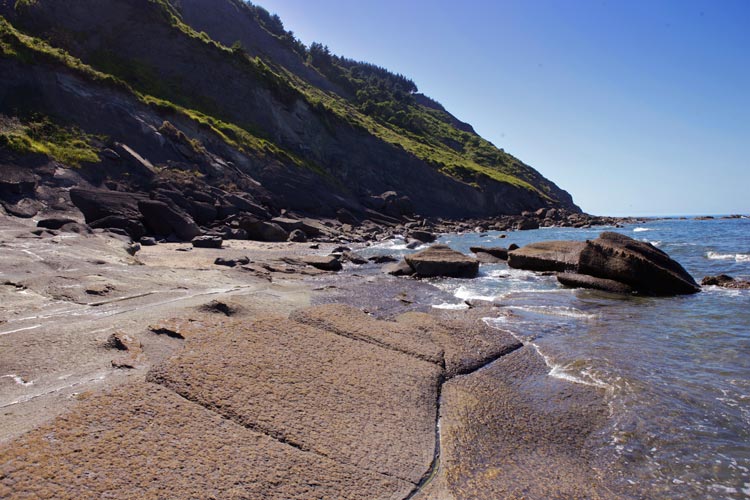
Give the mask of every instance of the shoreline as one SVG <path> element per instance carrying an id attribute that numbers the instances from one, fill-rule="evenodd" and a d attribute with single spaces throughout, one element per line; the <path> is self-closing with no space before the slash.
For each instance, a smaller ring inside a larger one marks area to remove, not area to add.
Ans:
<path id="1" fill-rule="evenodd" d="M 122 398 L 122 390 L 152 396 L 153 374 L 181 354 L 192 338 L 186 334 L 181 339 L 153 333 L 155 324 L 195 322 L 251 321 L 268 316 L 287 318 L 335 303 L 349 303 L 359 312 L 365 302 L 371 314 L 335 327 L 338 313 L 323 314 L 313 328 L 334 333 L 323 335 L 333 343 L 345 339 L 351 345 L 397 354 L 402 363 L 437 368 L 437 397 L 425 399 L 421 411 L 433 415 L 429 441 L 436 442 L 437 466 L 407 460 L 416 473 L 407 482 L 409 493 L 402 496 L 397 485 L 389 498 L 429 498 L 463 492 L 474 498 L 514 497 L 518 491 L 537 491 L 536 499 L 576 494 L 596 498 L 612 498 L 603 477 L 593 480 L 592 471 L 567 456 L 587 456 L 586 439 L 602 426 L 606 408 L 599 390 L 550 377 L 544 359 L 530 347 L 523 347 L 507 332 L 484 325 L 482 306 L 464 311 L 436 310 L 430 306 L 444 293 L 427 283 L 353 271 L 340 275 L 298 264 L 304 255 L 329 253 L 335 246 L 332 242 L 311 250 L 309 243 L 264 243 L 230 240 L 222 250 L 200 249 L 178 252 L 186 244 L 174 243 L 142 248 L 134 257 L 127 254 L 125 241 L 105 235 L 18 239 L 32 228 L 18 223 L 0 227 L 6 257 L 2 262 L 7 319 L 0 327 L 8 355 L 7 370 L 24 383 L 8 378 L 1 419 L 0 453 L 16 464 L 20 459 L 18 444 L 28 445 L 40 433 L 65 428 L 71 414 L 85 426 L 93 418 L 75 413 L 82 408 L 100 407 L 103 401 Z M 247 429 L 308 453 L 324 449 L 335 470 L 358 463 L 330 454 L 337 440 L 303 444 L 310 436 L 304 431 L 295 438 L 283 437 L 290 429 L 263 429 L 239 408 L 223 416 Z M 499 459 L 485 445 L 498 439 L 493 450 L 513 449 L 526 460 L 524 468 L 505 462 L 505 480 L 496 468 L 473 478 L 477 465 Z M 521 472 L 530 466 L 551 468 L 566 478 L 557 488 Z M 400 333 L 373 343 L 361 330 L 365 320 L 380 328 Z M 486 402 L 466 421 L 465 391 L 484 393 Z M 216 256 L 232 258 L 250 256 L 250 264 L 239 269 L 213 265 Z M 132 351 L 114 351 L 104 346 L 113 333 L 132 342 Z M 507 416 L 490 437 L 476 425 L 500 414 Z M 63 448 L 43 451 L 36 459 L 52 463 L 70 453 Z M 371 474 L 390 485 L 391 472 L 359 467 L 363 477 Z M 438 339 L 427 333 L 447 323 L 459 325 Z M 19 468 L 3 473 L 20 481 L 28 471 Z M 394 447 L 373 454 L 387 464 Z M 528 395 L 522 387 L 533 380 L 540 392 Z M 404 457 L 424 452 L 420 446 L 400 451 Z M 529 431 L 537 436 L 532 448 L 523 442 Z M 443 355 L 422 352 L 425 341 Z M 404 400 L 396 413 L 413 414 Z M 590 415 L 569 406 L 569 401 L 577 401 Z M 386 433 L 396 431 L 403 423 L 386 425 Z M 60 321 L 77 318 L 70 327 L 60 327 Z M 391 322 L 406 315 L 407 327 Z M 414 368 L 403 368 L 393 383 Z M 516 413 L 524 416 L 530 428 L 518 420 Z M 268 354 L 285 358 L 284 350 Z M 282 403 L 278 410 L 282 417 L 287 410 Z M 341 494 L 335 481 L 328 486 Z M 181 395 L 191 402 L 199 396 Z M 357 423 L 368 427 L 368 417 Z M 91 459 L 103 459 L 90 450 Z M 479 350 L 470 355 L 467 345 Z M 293 483 L 304 477 L 286 478 Z M 40 269 L 43 261 L 54 263 Z"/>

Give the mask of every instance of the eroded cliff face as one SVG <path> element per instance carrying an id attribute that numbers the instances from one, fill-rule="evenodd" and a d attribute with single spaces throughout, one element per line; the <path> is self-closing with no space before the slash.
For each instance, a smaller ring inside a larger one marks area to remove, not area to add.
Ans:
<path id="1" fill-rule="evenodd" d="M 511 170 L 494 172 L 494 166 L 477 165 L 478 171 L 463 168 L 461 175 L 451 175 L 451 161 L 465 161 L 458 155 L 463 146 L 444 147 L 427 137 L 412 141 L 398 128 L 362 113 L 352 104 L 346 90 L 331 81 L 280 39 L 270 33 L 235 0 L 182 0 L 173 2 L 141 0 L 39 0 L 14 7 L 0 3 L 0 13 L 14 23 L 4 28 L 5 45 L 22 45 L 23 51 L 4 48 L 0 64 L 4 76 L 0 84 L 0 113 L 13 116 L 45 115 L 102 138 L 102 150 L 114 143 L 126 144 L 163 171 L 191 172 L 210 185 L 235 187 L 274 209 L 287 208 L 317 214 L 331 214 L 343 207 L 362 214 L 371 205 L 372 197 L 391 190 L 409 198 L 416 212 L 428 216 L 463 217 L 518 213 L 543 207 L 559 207 L 579 211 L 568 194 L 527 165 L 497 150 Z M 471 129 L 421 97 L 415 105 L 437 112 L 470 140 L 480 140 Z M 118 175 L 118 189 L 148 189 L 131 183 L 127 175 Z M 107 181 L 108 174 L 102 171 L 93 183 Z M 25 37 L 24 33 L 46 40 L 44 45 Z M 440 152 L 437 161 L 424 151 Z M 229 49 L 233 39 L 243 48 Z"/>

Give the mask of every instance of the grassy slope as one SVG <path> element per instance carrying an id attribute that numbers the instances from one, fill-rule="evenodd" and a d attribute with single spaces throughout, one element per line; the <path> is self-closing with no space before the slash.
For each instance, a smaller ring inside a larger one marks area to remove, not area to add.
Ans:
<path id="1" fill-rule="evenodd" d="M 136 90 L 120 78 L 95 69 L 60 49 L 52 46 L 40 39 L 26 35 L 18 30 L 0 15 L 0 56 L 15 59 L 26 64 L 46 63 L 69 70 L 90 81 L 100 83 L 129 93 L 138 100 L 154 109 L 178 115 L 191 120 L 203 128 L 212 131 L 228 144 L 244 152 L 302 167 L 318 169 L 301 158 L 284 150 L 276 145 L 233 124 L 225 122 L 206 114 Z M 74 166 L 83 161 L 97 161 L 93 156 L 97 153 L 91 144 L 91 138 L 76 128 L 57 125 L 43 117 L 33 123 L 4 126 L 2 134 L 4 143 L 18 151 L 46 154 L 60 161 Z"/>
<path id="2" fill-rule="evenodd" d="M 183 22 L 167 0 L 149 0 L 156 15 L 160 15 L 174 29 L 199 43 L 203 50 L 211 51 L 213 57 L 230 57 L 234 64 L 240 64 L 284 101 L 302 98 L 321 114 L 334 116 L 414 155 L 445 174 L 479 187 L 481 178 L 487 178 L 535 192 L 548 199 L 549 186 L 528 175 L 529 169 L 516 159 L 477 135 L 459 130 L 449 123 L 447 113 L 416 104 L 409 106 L 409 113 L 421 123 L 419 134 L 373 115 L 364 113 L 353 103 L 339 95 L 322 91 L 281 68 L 271 67 L 262 60 L 219 44 L 204 33 L 198 33 Z M 219 113 L 215 105 L 197 96 L 186 95 L 176 82 L 167 82 L 155 77 L 156 72 L 110 53 L 100 53 L 92 61 L 97 70 L 38 39 L 20 33 L 3 19 L 0 23 L 0 31 L 3 54 L 15 56 L 28 62 L 40 57 L 56 61 L 92 79 L 128 90 L 148 105 L 187 117 L 216 133 L 229 144 L 243 151 L 269 156 L 323 173 L 321 168 L 280 147 L 246 124 L 233 124 Z M 19 4 L 32 4 L 35 0 L 19 0 Z"/>

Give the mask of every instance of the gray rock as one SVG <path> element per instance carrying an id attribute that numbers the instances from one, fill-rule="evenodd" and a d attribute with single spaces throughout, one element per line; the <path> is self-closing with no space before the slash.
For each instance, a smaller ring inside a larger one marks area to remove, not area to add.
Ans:
<path id="1" fill-rule="evenodd" d="M 288 241 L 295 242 L 305 242 L 307 241 L 307 237 L 305 233 L 301 230 L 299 229 L 295 229 L 290 232 L 288 239 Z"/>

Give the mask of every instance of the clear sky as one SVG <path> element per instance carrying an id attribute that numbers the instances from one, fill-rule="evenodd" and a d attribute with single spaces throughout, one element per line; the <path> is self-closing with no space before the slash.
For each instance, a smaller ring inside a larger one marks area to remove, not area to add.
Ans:
<path id="1" fill-rule="evenodd" d="M 610 215 L 750 213 L 750 0 L 669 1 L 508 0 L 259 0 L 255 2 L 277 15 L 306 45 L 318 40 L 339 55 L 374 63 L 413 78 L 422 92 L 439 101 L 457 117 L 472 124 L 479 134 L 528 163 L 569 192 L 585 212 Z"/>

